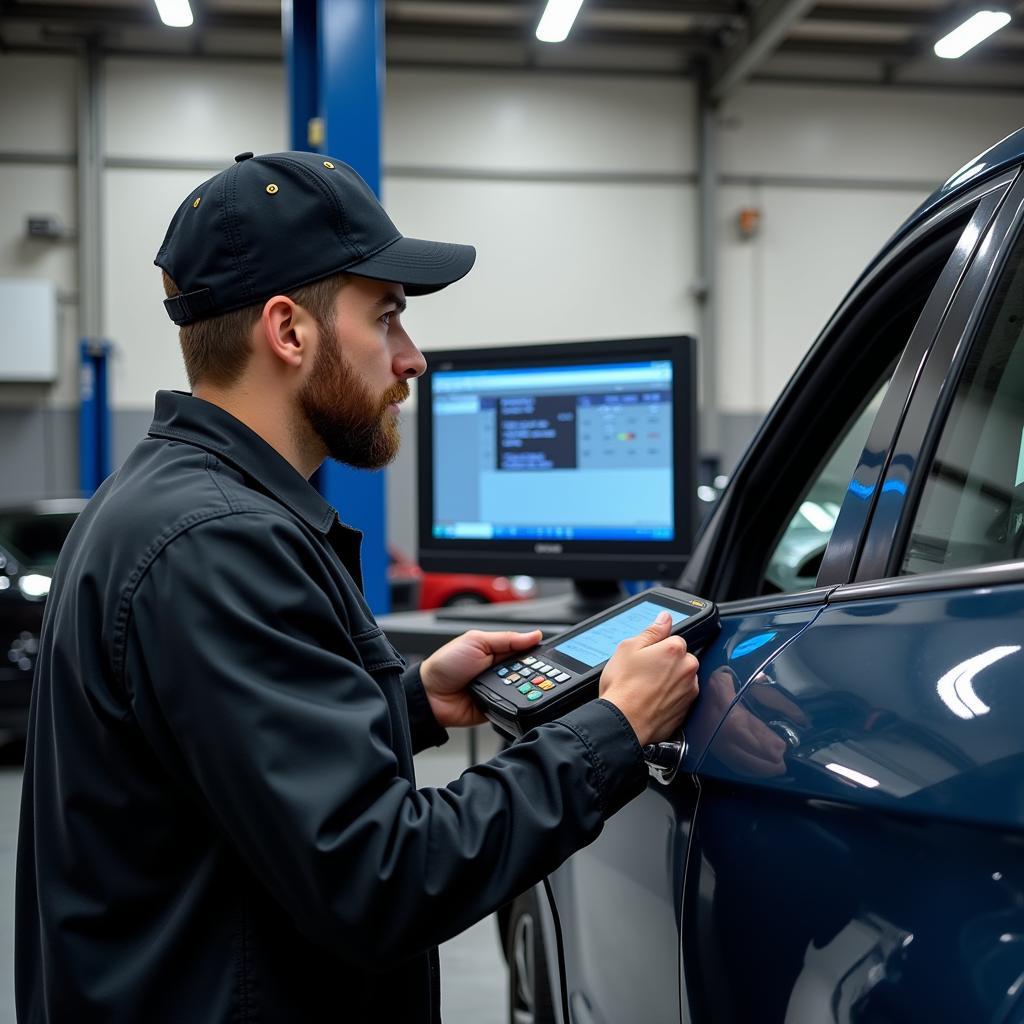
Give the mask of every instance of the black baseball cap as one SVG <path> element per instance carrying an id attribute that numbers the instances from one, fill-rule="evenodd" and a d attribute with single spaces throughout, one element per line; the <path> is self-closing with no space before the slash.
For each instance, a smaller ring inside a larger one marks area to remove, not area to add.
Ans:
<path id="1" fill-rule="evenodd" d="M 472 246 L 402 237 L 367 183 L 349 166 L 334 158 L 307 152 L 284 152 L 256 156 L 249 152 L 237 155 L 235 164 L 203 183 L 186 198 L 175 213 L 154 263 L 169 274 L 182 293 L 164 302 L 170 318 L 179 326 L 247 306 L 340 272 L 403 284 L 408 295 L 432 294 L 468 274 L 477 256 Z"/>

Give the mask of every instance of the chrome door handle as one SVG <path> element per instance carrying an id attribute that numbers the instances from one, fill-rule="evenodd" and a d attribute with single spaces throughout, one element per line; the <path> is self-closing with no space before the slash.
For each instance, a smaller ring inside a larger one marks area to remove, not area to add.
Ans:
<path id="1" fill-rule="evenodd" d="M 645 745 L 643 749 L 643 755 L 648 767 L 650 775 L 663 786 L 671 783 L 681 766 L 687 751 L 687 742 L 682 732 L 678 740 Z"/>
<path id="2" fill-rule="evenodd" d="M 769 722 L 769 728 L 773 729 L 786 743 L 791 750 L 797 748 L 800 744 L 800 739 L 799 735 L 793 727 L 787 722 L 777 719 Z"/>

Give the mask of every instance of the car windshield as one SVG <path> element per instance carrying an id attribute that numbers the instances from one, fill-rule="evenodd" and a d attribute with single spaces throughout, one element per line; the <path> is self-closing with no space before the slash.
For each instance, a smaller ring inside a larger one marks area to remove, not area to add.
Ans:
<path id="1" fill-rule="evenodd" d="M 16 512 L 0 512 L 0 545 L 7 549 L 16 560 L 25 566 L 37 569 L 53 569 L 61 548 L 76 518 L 76 513 L 59 513 L 39 514 L 28 511 Z"/>

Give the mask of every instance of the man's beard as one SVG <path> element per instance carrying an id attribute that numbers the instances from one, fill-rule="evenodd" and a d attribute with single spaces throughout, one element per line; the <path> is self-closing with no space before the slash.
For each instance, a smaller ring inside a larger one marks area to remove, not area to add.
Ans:
<path id="1" fill-rule="evenodd" d="M 392 462 L 398 453 L 400 439 L 397 418 L 387 407 L 392 403 L 398 403 L 409 396 L 409 387 L 405 381 L 399 381 L 378 398 L 374 397 L 348 361 L 338 352 L 333 334 L 321 327 L 318 350 L 313 370 L 299 395 L 300 406 L 310 426 L 322 442 L 331 458 L 357 468 L 378 469 Z"/>

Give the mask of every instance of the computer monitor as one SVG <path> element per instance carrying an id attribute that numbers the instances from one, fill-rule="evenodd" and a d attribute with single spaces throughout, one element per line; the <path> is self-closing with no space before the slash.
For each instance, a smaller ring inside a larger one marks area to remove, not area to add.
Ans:
<path id="1" fill-rule="evenodd" d="M 417 394 L 419 467 L 419 561 L 424 570 L 523 574 L 574 579 L 575 595 L 537 607 L 500 606 L 500 618 L 571 623 L 622 598 L 621 580 L 676 580 L 685 565 L 695 529 L 696 451 L 696 382 L 694 338 L 679 336 L 429 352 Z"/>

